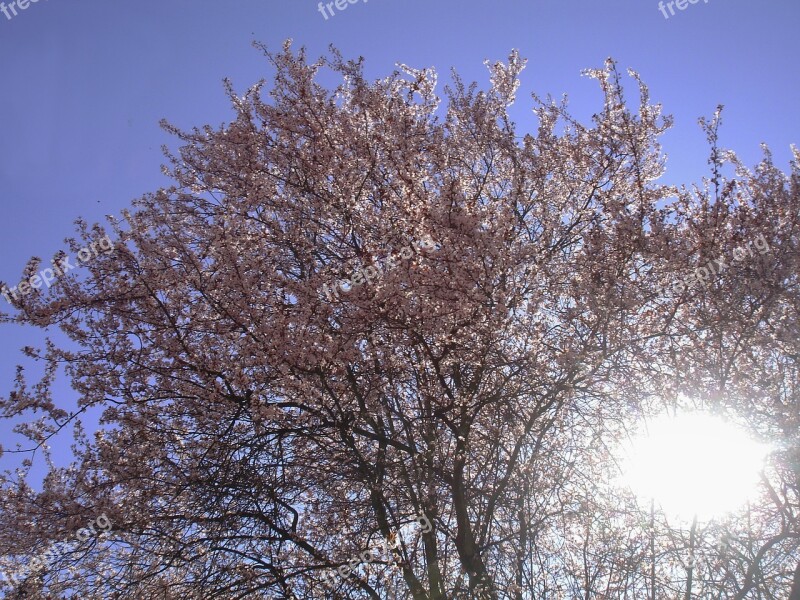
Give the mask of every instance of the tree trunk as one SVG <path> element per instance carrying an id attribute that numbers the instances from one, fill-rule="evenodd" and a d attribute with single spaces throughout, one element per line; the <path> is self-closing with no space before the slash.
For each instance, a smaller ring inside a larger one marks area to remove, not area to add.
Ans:
<path id="1" fill-rule="evenodd" d="M 793 581 L 792 590 L 790 594 L 789 600 L 800 600 L 800 562 L 795 570 Z"/>

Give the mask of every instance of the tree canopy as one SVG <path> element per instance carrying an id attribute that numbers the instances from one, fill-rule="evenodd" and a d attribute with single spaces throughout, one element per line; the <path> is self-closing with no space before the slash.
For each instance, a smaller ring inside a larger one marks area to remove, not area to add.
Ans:
<path id="1" fill-rule="evenodd" d="M 514 51 L 505 63 L 487 63 L 491 83 L 485 91 L 454 76 L 440 98 L 435 70 L 403 66 L 383 80 L 366 80 L 362 60 L 346 60 L 336 51 L 313 62 L 287 43 L 279 53 L 262 48 L 276 75 L 239 95 L 225 82 L 235 116 L 230 123 L 184 131 L 164 122 L 181 144 L 165 168 L 175 185 L 141 197 L 122 222 L 80 226 L 73 250 L 111 234 L 115 249 L 56 279 L 51 287 L 13 300 L 16 311 L 5 320 L 37 327 L 58 327 L 72 342 L 25 350 L 46 365 L 44 378 L 29 385 L 23 367 L 1 409 L 32 442 L 5 453 L 36 450 L 49 459 L 53 436 L 75 435 L 71 466 L 50 466 L 41 488 L 29 482 L 31 464 L 2 476 L 0 567 L 9 573 L 103 514 L 112 525 L 105 534 L 88 536 L 21 578 L 9 598 L 376 598 L 608 599 L 683 598 L 689 533 L 613 484 L 616 446 L 642 417 L 691 401 L 738 419 L 776 447 L 764 472 L 758 501 L 695 532 L 692 593 L 698 598 L 788 598 L 800 548 L 798 261 L 800 154 L 795 147 L 788 174 L 775 167 L 768 149 L 752 171 L 717 143 L 720 111 L 701 123 L 710 144 L 709 176 L 699 183 L 679 187 L 660 183 L 667 163 L 658 140 L 671 124 L 636 72 L 621 75 L 613 61 L 585 73 L 599 83 L 602 102 L 588 124 L 571 117 L 566 103 L 533 96 L 534 119 L 520 128 L 509 116 L 525 61 Z M 52 385 L 62 367 L 79 396 L 79 411 L 67 411 L 53 400 Z M 698 268 L 744 249 L 750 253 L 701 281 Z M 333 90 L 318 82 L 323 69 L 342 80 Z M 82 414 L 100 408 L 100 424 L 81 425 Z M 761 238 L 770 251 L 751 251 Z M 34 257 L 24 275 L 39 269 Z"/>

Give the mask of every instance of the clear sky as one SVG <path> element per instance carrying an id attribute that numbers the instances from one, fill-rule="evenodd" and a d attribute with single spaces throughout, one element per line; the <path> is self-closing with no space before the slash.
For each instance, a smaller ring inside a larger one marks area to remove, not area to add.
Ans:
<path id="1" fill-rule="evenodd" d="M 316 57 L 333 42 L 349 59 L 364 55 L 369 76 L 385 77 L 399 61 L 414 67 L 436 66 L 443 82 L 452 66 L 466 79 L 488 85 L 484 59 L 503 60 L 514 47 L 528 60 L 514 115 L 521 130 L 534 130 L 529 93 L 569 95 L 576 114 L 585 119 L 600 108 L 600 92 L 595 81 L 580 77 L 581 68 L 600 67 L 608 55 L 641 73 L 652 94 L 677 121 L 662 140 L 668 156 L 668 182 L 688 182 L 706 174 L 707 148 L 696 118 L 711 115 L 717 104 L 725 104 L 721 145 L 735 149 L 750 165 L 760 157 L 759 143 L 770 145 L 781 168 L 788 162 L 790 143 L 800 143 L 800 88 L 797 69 L 800 10 L 799 0 L 699 0 L 664 16 L 654 0 L 358 0 L 325 19 L 314 0 L 43 0 L 9 11 L 10 19 L 0 12 L 0 198 L 4 216 L 0 223 L 0 279 L 14 285 L 32 254 L 48 261 L 73 231 L 72 222 L 79 215 L 92 222 L 120 212 L 131 200 L 168 183 L 160 172 L 162 144 L 177 146 L 157 125 L 162 117 L 183 128 L 230 121 L 232 114 L 220 82 L 227 75 L 240 91 L 273 72 L 251 42 L 256 39 L 277 50 L 287 37 Z M 15 363 L 27 363 L 18 348 L 41 343 L 42 335 L 6 325 L 0 328 L 0 395 L 11 390 Z M 0 443 L 9 444 L 7 423 L 0 423 Z M 57 387 L 66 402 L 72 395 L 65 385 Z"/>

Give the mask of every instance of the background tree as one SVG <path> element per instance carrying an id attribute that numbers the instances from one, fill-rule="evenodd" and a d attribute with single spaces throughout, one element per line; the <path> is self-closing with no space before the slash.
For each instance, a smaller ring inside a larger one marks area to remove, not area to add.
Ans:
<path id="1" fill-rule="evenodd" d="M 677 189 L 656 183 L 665 168 L 657 137 L 670 125 L 638 76 L 636 111 L 629 109 L 614 62 L 586 73 L 601 84 L 603 106 L 586 126 L 559 104 L 534 97 L 538 129 L 521 137 L 508 115 L 525 62 L 515 53 L 490 67 L 491 87 L 483 92 L 455 77 L 441 109 L 433 70 L 406 67 L 379 81 L 366 81 L 360 61 L 346 61 L 336 52 L 311 64 L 287 44 L 281 53 L 264 52 L 276 69 L 274 86 L 265 94 L 263 80 L 240 96 L 225 82 L 236 116 L 229 125 L 183 131 L 164 125 L 184 143 L 167 168 L 176 185 L 139 199 L 126 229 L 109 219 L 118 241 L 114 253 L 89 262 L 86 275 L 66 274 L 46 293 L 20 298 L 16 323 L 60 327 L 76 346 L 26 350 L 47 365 L 45 377 L 31 388 L 20 370 L 14 390 L 2 403 L 7 418 L 41 410 L 44 416 L 20 429 L 47 455 L 47 439 L 79 421 L 51 401 L 51 383 L 62 365 L 80 396 L 80 412 L 102 407 L 101 426 L 91 437 L 75 426 L 74 465 L 52 466 L 40 492 L 31 487 L 24 469 L 3 478 L 0 547 L 13 565 L 104 511 L 115 526 L 109 536 L 88 541 L 51 563 L 24 586 L 28 597 L 145 598 L 621 598 L 680 597 L 683 585 L 686 537 L 609 485 L 615 471 L 613 447 L 635 421 L 687 392 L 743 417 L 755 429 L 784 443 L 765 477 L 764 500 L 742 521 L 718 525 L 730 541 L 722 548 L 712 527 L 699 531 L 695 588 L 700 596 L 787 597 L 797 559 L 797 296 L 798 153 L 787 177 L 766 158 L 753 174 L 716 146 L 717 118 L 708 124 L 713 177 L 700 186 Z M 671 284 L 698 266 L 761 234 L 772 252 L 731 268 L 711 284 L 677 292 Z M 357 566 L 360 554 L 384 540 L 397 547 Z M 343 82 L 332 92 L 316 82 L 321 69 L 331 69 Z M 85 242 L 100 238 L 106 228 L 78 222 Z M 332 296 L 322 291 L 352 277 L 353 287 Z M 430 531 L 414 522 L 420 514 L 431 521 Z"/>

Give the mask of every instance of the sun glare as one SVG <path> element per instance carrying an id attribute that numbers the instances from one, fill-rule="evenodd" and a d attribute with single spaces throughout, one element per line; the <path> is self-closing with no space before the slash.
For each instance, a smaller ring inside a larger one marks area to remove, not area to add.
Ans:
<path id="1" fill-rule="evenodd" d="M 626 449 L 623 465 L 623 481 L 643 501 L 655 500 L 669 517 L 689 522 L 696 516 L 700 520 L 710 520 L 743 506 L 757 491 L 759 476 L 767 451 L 767 447 L 749 438 L 740 428 L 718 417 L 703 413 L 683 413 L 675 417 L 663 416 L 642 425 L 641 430 Z"/>

